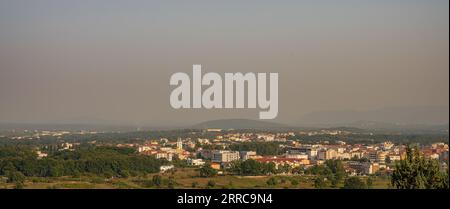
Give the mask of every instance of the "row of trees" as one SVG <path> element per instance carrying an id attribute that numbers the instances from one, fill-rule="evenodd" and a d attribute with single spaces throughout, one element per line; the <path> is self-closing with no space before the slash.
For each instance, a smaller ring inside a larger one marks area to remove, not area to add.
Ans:
<path id="1" fill-rule="evenodd" d="M 364 182 L 361 178 L 353 176 L 355 177 L 350 177 L 345 179 L 343 189 L 368 189 L 372 188 L 373 181 L 372 177 L 368 177 Z"/>
<path id="2" fill-rule="evenodd" d="M 275 142 L 246 142 L 244 143 L 239 143 L 230 145 L 229 149 L 236 151 L 256 151 L 258 154 L 263 156 L 268 155 L 277 155 L 283 153 L 284 149 L 280 148 L 279 143 Z"/>
<path id="3" fill-rule="evenodd" d="M 341 160 L 327 160 L 324 164 L 320 165 L 317 165 L 313 166 L 305 171 L 306 174 L 314 175 L 316 176 L 314 184 L 316 188 L 323 188 L 329 185 L 329 186 L 333 187 L 337 187 L 338 183 L 342 181 L 346 176 L 346 173 L 343 164 Z"/>
<path id="4" fill-rule="evenodd" d="M 60 151 L 39 160 L 31 148 L 12 147 L 8 146 L 5 147 L 0 147 L 0 175 L 19 175 L 19 173 L 25 176 L 50 177 L 67 176 L 78 176 L 83 174 L 89 174 L 107 177 L 127 177 L 131 175 L 136 175 L 146 173 L 152 173 L 159 172 L 159 167 L 167 162 L 163 160 L 159 160 L 149 156 L 139 155 L 127 148 L 105 147 L 93 147 L 78 149 L 74 151 Z"/>
<path id="5" fill-rule="evenodd" d="M 267 175 L 285 172 L 286 170 L 291 170 L 289 166 L 281 166 L 277 169 L 275 164 L 271 162 L 269 163 L 258 162 L 258 161 L 251 159 L 243 161 L 234 161 L 229 164 L 226 170 L 228 172 L 237 175 L 253 176 L 262 175 Z M 213 169 L 209 163 L 207 163 L 199 169 L 199 173 L 201 177 L 211 177 L 217 175 L 217 170 Z"/>
<path id="6" fill-rule="evenodd" d="M 253 159 L 243 161 L 234 161 L 229 164 L 226 171 L 232 174 L 239 175 L 257 176 L 258 175 L 266 175 L 282 173 L 291 173 L 300 174 L 305 173 L 307 174 L 325 177 L 330 179 L 334 179 L 337 181 L 341 181 L 346 175 L 343 165 L 342 161 L 338 160 L 328 160 L 322 165 L 317 165 L 305 170 L 302 166 L 293 168 L 288 165 L 279 165 L 278 167 L 272 162 L 266 163 L 257 161 Z M 205 177 L 209 177 L 214 176 L 218 173 L 215 169 L 211 168 L 211 164 L 207 163 L 199 169 L 200 176 Z"/>
<path id="7" fill-rule="evenodd" d="M 236 161 L 232 162 L 228 170 L 231 173 L 239 175 L 252 175 L 250 176 L 263 175 L 274 174 L 278 172 L 274 163 L 264 163 L 251 159 L 244 161 Z"/>

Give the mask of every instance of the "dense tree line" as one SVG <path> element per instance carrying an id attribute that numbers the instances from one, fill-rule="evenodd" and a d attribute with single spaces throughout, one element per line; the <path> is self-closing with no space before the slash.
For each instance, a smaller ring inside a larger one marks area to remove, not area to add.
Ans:
<path id="1" fill-rule="evenodd" d="M 167 162 L 163 160 L 159 160 L 149 156 L 139 155 L 129 148 L 106 147 L 96 147 L 82 148 L 72 151 L 65 150 L 56 152 L 39 160 L 32 148 L 22 147 L 4 146 L 0 148 L 0 175 L 7 175 L 13 173 L 17 175 L 18 172 L 26 176 L 51 177 L 66 176 L 75 176 L 87 174 L 97 175 L 107 177 L 127 177 L 130 175 L 136 175 L 146 173 L 154 173 L 159 171 L 159 167 Z"/>
<path id="2" fill-rule="evenodd" d="M 199 173 L 201 177 L 212 177 L 216 175 L 217 175 L 218 171 L 212 168 L 210 163 L 207 163 L 199 169 Z"/>
<path id="3" fill-rule="evenodd" d="M 246 142 L 242 143 L 239 143 L 230 145 L 229 149 L 236 151 L 256 151 L 258 155 L 263 155 L 261 156 L 270 155 L 277 155 L 283 153 L 283 149 L 281 148 L 280 147 L 278 142 Z"/>
<path id="4" fill-rule="evenodd" d="M 344 181 L 344 185 L 343 189 L 367 189 L 368 187 L 366 183 L 367 182 L 362 181 L 359 177 L 349 177 Z"/>
<path id="5" fill-rule="evenodd" d="M 325 179 L 329 182 L 331 187 L 337 187 L 338 183 L 346 176 L 345 170 L 343 166 L 343 164 L 341 160 L 327 160 L 324 164 L 320 165 L 315 165 L 305 171 L 306 174 L 309 174 L 316 175 L 315 183 L 315 187 L 317 188 L 321 188 L 325 187 L 326 184 Z"/>
<path id="6" fill-rule="evenodd" d="M 252 176 L 260 175 L 264 175 L 273 174 L 277 173 L 276 167 L 274 163 L 264 163 L 251 159 L 244 161 L 236 161 L 232 162 L 228 170 L 231 173 L 239 175 L 254 175 Z"/>

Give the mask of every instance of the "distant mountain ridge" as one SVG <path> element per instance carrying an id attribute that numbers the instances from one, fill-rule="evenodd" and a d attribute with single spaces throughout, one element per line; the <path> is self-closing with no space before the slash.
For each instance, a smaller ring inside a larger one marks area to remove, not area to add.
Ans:
<path id="1" fill-rule="evenodd" d="M 337 125 L 346 124 L 351 125 L 357 123 L 365 122 L 367 126 L 372 122 L 378 125 L 385 123 L 385 125 L 390 125 L 394 124 L 395 126 L 412 125 L 441 125 L 449 123 L 449 106 L 419 106 L 417 107 L 389 107 L 380 109 L 365 111 L 354 111 L 350 110 L 336 111 L 326 111 L 309 113 L 301 117 L 296 123 L 299 125 L 313 125 L 322 124 Z"/>
<path id="2" fill-rule="evenodd" d="M 211 128 L 228 129 L 263 129 L 268 128 L 266 129 L 275 128 L 289 128 L 289 126 L 284 124 L 277 123 L 264 121 L 245 119 L 223 119 L 219 120 L 215 120 L 207 121 L 192 126 L 192 128 L 201 129 Z"/>
<path id="3" fill-rule="evenodd" d="M 380 133 L 417 133 L 415 134 L 425 133 L 448 134 L 449 124 L 434 125 L 420 124 L 398 124 L 381 122 L 373 121 L 356 121 L 356 122 L 345 124 L 318 124 L 311 126 L 318 128 L 336 128 L 340 129 L 345 128 L 353 128 L 361 130 L 372 131 Z"/>
<path id="4" fill-rule="evenodd" d="M 188 128 L 199 129 L 206 129 L 210 128 L 225 129 L 257 129 L 280 130 L 304 130 L 327 129 L 331 129 L 348 130 L 354 132 L 361 133 L 369 131 L 392 133 L 434 133 L 447 134 L 449 129 L 449 124 L 435 125 L 411 124 L 397 124 L 372 121 L 357 121 L 352 123 L 340 124 L 320 124 L 312 125 L 307 127 L 303 126 L 294 126 L 278 123 L 246 119 L 220 119 L 218 120 L 205 121 Z"/>

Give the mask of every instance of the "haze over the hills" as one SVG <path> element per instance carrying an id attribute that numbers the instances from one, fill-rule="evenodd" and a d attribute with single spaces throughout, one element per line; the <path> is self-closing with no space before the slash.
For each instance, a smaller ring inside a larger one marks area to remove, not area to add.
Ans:
<path id="1" fill-rule="evenodd" d="M 409 107 L 407 108 L 394 107 L 368 111 L 336 111 L 318 112 L 307 114 L 299 120 L 304 122 L 284 123 L 272 122 L 264 120 L 256 120 L 239 118 L 229 119 L 215 119 L 193 124 L 178 126 L 173 125 L 163 126 L 150 126 L 135 124 L 113 124 L 102 121 L 98 121 L 94 123 L 81 123 L 45 124 L 41 123 L 35 124 L 31 123 L 0 123 L 0 130 L 86 130 L 109 131 L 129 131 L 169 129 L 205 129 L 209 128 L 230 129 L 269 129 L 273 130 L 288 129 L 294 129 L 337 128 L 356 128 L 362 130 L 389 132 L 420 133 L 433 133 L 448 134 L 449 126 L 448 117 L 449 109 L 445 107 Z"/>
<path id="2" fill-rule="evenodd" d="M 230 129 L 250 129 L 254 128 L 258 129 L 263 128 L 285 128 L 289 127 L 288 125 L 271 122 L 264 121 L 260 120 L 238 119 L 226 119 L 222 120 L 215 120 L 207 121 L 197 124 L 191 127 L 194 128 L 202 129 L 209 128 Z"/>
<path id="3" fill-rule="evenodd" d="M 449 1 L 411 0 L 336 0 L 274 1 L 259 0 L 237 1 L 123 1 L 111 0 L 65 1 L 43 0 L 38 1 L 0 0 L 0 123 L 52 124 L 103 124 L 158 127 L 165 126 L 187 127 L 205 121 L 220 119 L 257 119 L 260 109 L 172 109 L 169 103 L 169 96 L 173 88 L 169 83 L 170 76 L 178 71 L 192 75 L 192 64 L 201 64 L 203 72 L 232 73 L 238 72 L 279 73 L 279 115 L 273 122 L 298 126 L 309 123 L 352 123 L 360 120 L 395 123 L 448 123 L 449 87 Z M 412 109 L 408 107 L 424 107 L 443 106 L 447 109 Z M 382 109 L 385 107 L 401 107 L 398 109 Z"/>
<path id="4" fill-rule="evenodd" d="M 441 106 L 421 106 L 419 107 L 391 107 L 366 111 L 333 111 L 313 112 L 300 117 L 298 124 L 309 125 L 314 125 L 327 124 L 331 125 L 344 124 L 350 124 L 361 121 L 369 121 L 383 123 L 388 123 L 400 125 L 414 125 L 412 124 L 430 125 L 449 124 L 449 107 Z"/>
<path id="5" fill-rule="evenodd" d="M 387 133 L 385 132 L 398 133 L 429 133 L 448 134 L 449 126 L 448 124 L 436 125 L 412 124 L 398 124 L 378 122 L 368 121 L 358 121 L 353 123 L 343 124 L 326 124 L 310 126 L 296 126 L 257 120 L 239 119 L 224 119 L 222 120 L 216 120 L 206 121 L 186 128 L 203 129 L 213 128 L 224 129 L 254 129 L 277 130 L 324 129 L 335 129 L 355 131 L 361 133 L 374 132 L 372 131 Z"/>

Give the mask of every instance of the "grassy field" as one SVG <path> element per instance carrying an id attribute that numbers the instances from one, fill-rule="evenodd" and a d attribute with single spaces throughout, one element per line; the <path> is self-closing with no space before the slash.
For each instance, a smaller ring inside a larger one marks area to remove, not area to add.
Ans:
<path id="1" fill-rule="evenodd" d="M 28 189 L 138 189 L 177 188 L 199 188 L 224 189 L 257 188 L 296 189 L 314 189 L 314 176 L 299 175 L 285 176 L 273 176 L 277 183 L 270 186 L 266 183 L 272 176 L 243 176 L 221 175 L 209 178 L 205 178 L 199 177 L 197 169 L 192 168 L 183 168 L 175 171 L 159 174 L 153 174 L 145 176 L 125 178 L 116 178 L 108 179 L 97 177 L 84 176 L 80 177 L 67 177 L 47 178 L 33 177 L 26 180 L 23 188 Z M 381 189 L 385 189 L 389 188 L 389 179 L 378 176 L 373 183 L 373 188 Z M 8 189 L 15 188 L 16 185 L 12 183 L 6 183 L 6 178 L 1 178 L 0 184 L 0 188 L 4 188 Z M 152 179 L 154 175 L 160 175 L 162 180 L 159 186 L 153 184 Z M 337 188 L 343 187 L 343 182 L 339 182 Z"/>

